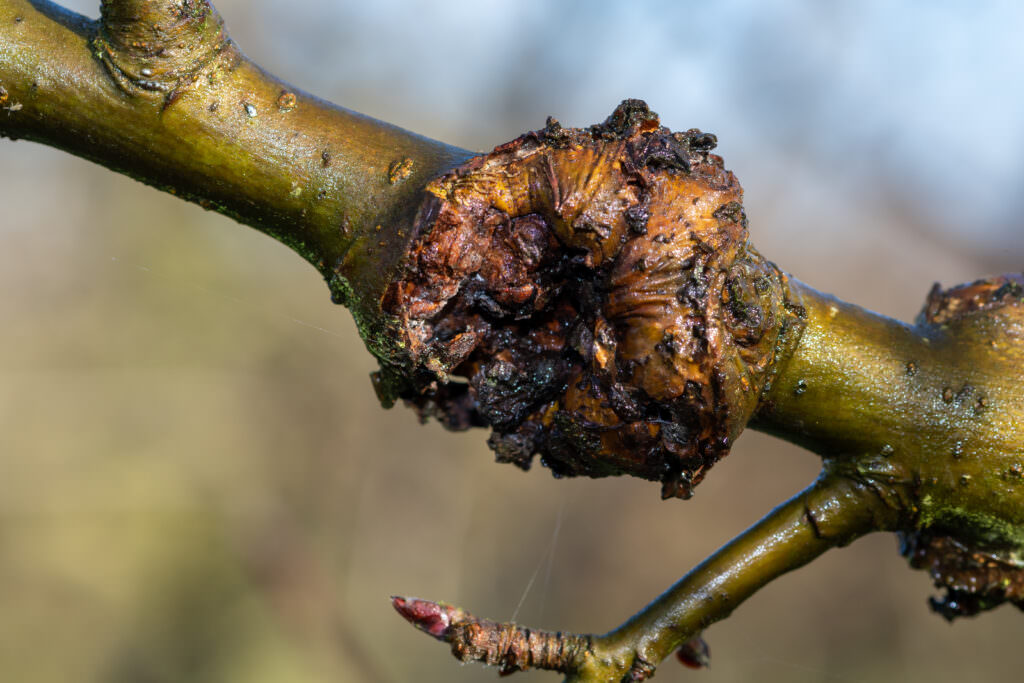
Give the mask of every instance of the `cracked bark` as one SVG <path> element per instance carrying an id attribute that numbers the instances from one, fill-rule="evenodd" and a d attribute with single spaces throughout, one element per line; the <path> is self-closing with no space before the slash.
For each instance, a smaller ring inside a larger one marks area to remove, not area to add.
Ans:
<path id="1" fill-rule="evenodd" d="M 1005 275 L 931 294 L 915 326 L 903 324 L 840 302 L 788 277 L 749 244 L 740 185 L 712 150 L 715 138 L 699 131 L 672 133 L 642 103 L 627 100 L 605 123 L 584 130 L 564 129 L 555 122 L 479 157 L 323 102 L 268 75 L 241 55 L 209 2 L 102 2 L 102 21 L 92 22 L 44 1 L 0 1 L 0 134 L 56 146 L 251 225 L 295 249 L 325 277 L 335 300 L 351 308 L 369 349 L 382 363 L 375 385 L 386 404 L 402 399 L 453 428 L 490 427 L 498 458 L 527 468 L 536 454 L 556 475 L 630 475 L 661 482 L 663 496 L 687 498 L 747 425 L 777 434 L 822 456 L 823 478 L 715 554 L 626 624 L 604 636 L 553 634 L 478 619 L 456 608 L 420 601 L 398 604 L 404 616 L 456 646 L 460 657 L 497 664 L 507 671 L 537 666 L 564 671 L 571 681 L 643 680 L 676 648 L 699 660 L 693 638 L 770 580 L 866 532 L 897 531 L 913 566 L 928 569 L 947 595 L 934 606 L 948 619 L 1021 599 L 1024 534 L 1024 414 L 1020 368 L 1024 359 L 1024 279 Z"/>

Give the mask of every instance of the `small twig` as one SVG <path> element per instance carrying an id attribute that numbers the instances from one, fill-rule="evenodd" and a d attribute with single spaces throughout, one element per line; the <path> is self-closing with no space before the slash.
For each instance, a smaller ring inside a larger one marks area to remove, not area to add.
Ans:
<path id="1" fill-rule="evenodd" d="M 450 644 L 454 656 L 464 662 L 473 661 L 499 667 L 503 675 L 533 668 L 558 671 L 565 673 L 573 671 L 580 656 L 591 648 L 590 636 L 530 629 L 511 623 L 500 623 L 476 617 L 458 607 L 419 599 L 394 596 L 391 600 L 395 609 L 414 626 L 437 639 Z"/>
<path id="2" fill-rule="evenodd" d="M 701 564 L 651 604 L 614 631 L 603 636 L 593 636 L 536 631 L 510 623 L 503 624 L 475 617 L 460 608 L 417 599 L 393 598 L 396 609 L 419 629 L 452 645 L 453 654 L 462 661 L 475 661 L 500 667 L 504 674 L 531 667 L 565 672 L 572 683 L 601 683 L 609 681 L 644 681 L 652 676 L 658 664 L 675 651 L 686 665 L 708 666 L 708 650 L 698 634 L 711 624 L 729 615 L 739 604 L 774 578 L 802 566 L 830 548 L 845 545 L 867 532 L 892 526 L 900 516 L 868 487 L 845 477 L 825 477 L 774 511 Z M 808 515 L 816 520 L 816 526 L 807 524 Z"/>

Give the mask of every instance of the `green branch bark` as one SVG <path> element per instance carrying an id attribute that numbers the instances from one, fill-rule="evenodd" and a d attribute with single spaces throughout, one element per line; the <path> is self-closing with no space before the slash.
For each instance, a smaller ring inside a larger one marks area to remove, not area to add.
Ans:
<path id="1" fill-rule="evenodd" d="M 64 150 L 231 217 L 285 243 L 314 265 L 327 280 L 334 297 L 351 308 L 362 325 L 373 329 L 380 323 L 376 301 L 407 251 L 413 219 L 425 182 L 466 160 L 471 154 L 323 101 L 271 76 L 247 59 L 227 35 L 222 20 L 209 2 L 186 0 L 176 2 L 104 1 L 101 20 L 94 22 L 45 1 L 3 0 L 0 4 L 0 135 L 37 141 Z"/>
<path id="2" fill-rule="evenodd" d="M 324 275 L 336 300 L 352 309 L 368 347 L 382 362 L 376 385 L 385 404 L 399 398 L 451 428 L 490 427 L 497 458 L 527 468 L 537 454 L 557 475 L 630 475 L 661 482 L 663 497 L 688 497 L 747 425 L 770 432 L 817 452 L 824 465 L 820 480 L 719 551 L 624 625 L 604 636 L 551 633 L 492 622 L 440 603 L 400 598 L 394 604 L 415 625 L 450 644 L 457 656 L 514 670 L 537 667 L 562 671 L 572 681 L 645 680 L 674 649 L 691 647 L 700 633 L 774 578 L 871 531 L 897 531 L 912 565 L 929 571 L 947 593 L 934 607 L 947 618 L 976 613 L 1004 602 L 1024 602 L 1024 278 L 1004 275 L 932 294 L 914 326 L 887 319 L 826 296 L 788 277 L 749 243 L 740 185 L 713 152 L 715 137 L 698 131 L 671 133 L 643 103 L 626 100 L 604 123 L 577 131 L 555 122 L 478 157 L 319 100 L 265 73 L 241 55 L 209 1 L 105 1 L 96 23 L 43 1 L 0 0 L 0 134 L 58 147 L 251 225 L 292 247 Z"/>
<path id="3" fill-rule="evenodd" d="M 450 644 L 454 655 L 464 661 L 483 661 L 509 672 L 537 667 L 567 673 L 567 681 L 643 681 L 652 675 L 660 662 L 697 637 L 708 626 L 730 615 L 742 602 L 772 580 L 807 563 L 833 547 L 845 545 L 868 532 L 897 528 L 900 516 L 870 489 L 847 478 L 826 475 L 704 561 L 638 614 L 607 635 L 597 636 L 545 632 L 479 619 L 459 609 L 409 598 L 395 598 L 395 608 L 418 628 Z"/>

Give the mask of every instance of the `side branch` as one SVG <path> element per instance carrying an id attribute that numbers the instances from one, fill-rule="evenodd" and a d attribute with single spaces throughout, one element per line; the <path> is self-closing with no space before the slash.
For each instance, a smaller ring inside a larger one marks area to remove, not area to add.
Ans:
<path id="1" fill-rule="evenodd" d="M 0 135 L 37 141 L 73 153 L 256 227 L 295 249 L 329 280 L 336 298 L 352 306 L 357 317 L 371 318 L 387 280 L 407 250 L 411 222 L 426 182 L 469 157 L 469 153 L 322 101 L 271 76 L 243 56 L 224 31 L 223 23 L 209 1 L 189 0 L 168 2 L 104 1 L 101 21 L 93 22 L 44 0 L 0 0 Z"/>
<path id="2" fill-rule="evenodd" d="M 620 680 L 610 675 L 628 676 L 622 680 L 645 680 L 659 662 L 710 625 L 725 618 L 756 591 L 780 576 L 803 566 L 831 548 L 845 546 L 866 533 L 895 528 L 899 520 L 898 513 L 869 489 L 850 479 L 824 475 L 818 482 L 780 506 L 695 568 L 653 602 L 617 629 L 595 640 L 593 653 L 581 665 L 574 681 Z"/>
<path id="3" fill-rule="evenodd" d="M 505 673 L 533 667 L 566 672 L 569 682 L 642 681 L 651 677 L 659 663 L 677 649 L 684 648 L 683 662 L 701 662 L 699 634 L 708 626 L 728 616 L 742 602 L 772 580 L 807 563 L 830 548 L 842 546 L 871 531 L 893 529 L 899 522 L 899 514 L 869 489 L 852 480 L 828 475 L 778 508 L 682 578 L 678 583 L 616 630 L 601 637 L 536 631 L 512 624 L 502 624 L 474 617 L 460 608 L 416 599 L 394 598 L 395 609 L 418 628 L 452 645 L 453 653 L 461 660 L 500 666 Z"/>

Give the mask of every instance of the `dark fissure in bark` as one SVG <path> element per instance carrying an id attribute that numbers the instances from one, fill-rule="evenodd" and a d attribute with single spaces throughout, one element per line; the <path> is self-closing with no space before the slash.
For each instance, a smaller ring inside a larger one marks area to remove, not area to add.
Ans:
<path id="1" fill-rule="evenodd" d="M 500 460 L 527 469 L 537 453 L 556 476 L 628 474 L 663 482 L 663 497 L 689 497 L 708 469 L 726 454 L 756 405 L 784 331 L 799 327 L 784 276 L 749 245 L 740 185 L 712 151 L 716 138 L 696 130 L 672 134 L 642 102 L 629 99 L 602 124 L 585 129 L 566 129 L 550 118 L 545 128 L 525 135 L 431 183 L 416 223 L 417 236 L 403 276 L 388 289 L 383 308 L 398 320 L 405 364 L 384 366 L 376 381 L 384 399 L 396 396 L 452 429 L 491 426 L 490 444 Z"/>

